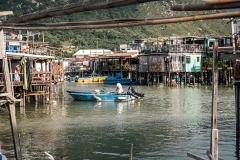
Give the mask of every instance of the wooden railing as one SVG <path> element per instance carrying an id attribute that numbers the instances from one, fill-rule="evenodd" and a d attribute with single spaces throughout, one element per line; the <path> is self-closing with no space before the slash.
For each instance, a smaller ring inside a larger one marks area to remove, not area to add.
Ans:
<path id="1" fill-rule="evenodd" d="M 52 78 L 52 73 L 50 72 L 32 72 L 31 75 L 31 81 L 32 85 L 40 85 L 47 84 L 45 85 L 52 83 L 53 79 Z M 23 84 L 24 75 L 23 73 L 19 73 L 18 76 L 21 78 L 18 80 L 15 79 L 16 73 L 10 73 L 10 78 L 11 82 L 13 85 L 14 86 L 22 86 Z M 4 84 L 4 78 L 3 73 L 0 73 L 0 86 L 3 86 Z"/>
<path id="2" fill-rule="evenodd" d="M 205 51 L 205 45 L 195 44 L 172 44 L 174 45 L 169 45 L 169 52 L 172 53 L 201 53 Z"/>
<path id="3" fill-rule="evenodd" d="M 119 64 L 115 65 L 106 65 L 102 67 L 102 70 L 105 71 L 110 71 L 108 70 L 113 71 L 121 71 L 119 70 L 128 71 L 137 71 L 138 70 L 138 66 L 136 64 L 128 65 L 124 65 L 120 66 Z"/>

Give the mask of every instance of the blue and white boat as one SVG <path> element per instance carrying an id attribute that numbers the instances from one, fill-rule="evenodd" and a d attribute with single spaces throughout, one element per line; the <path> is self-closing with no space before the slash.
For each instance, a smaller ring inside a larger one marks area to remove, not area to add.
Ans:
<path id="1" fill-rule="evenodd" d="M 114 102 L 123 102 L 130 101 L 136 98 L 130 94 L 125 93 L 121 94 L 118 94 L 114 92 L 109 92 L 102 90 L 96 90 L 94 91 L 90 91 L 86 92 L 82 91 L 68 91 L 69 95 L 73 97 L 75 99 L 73 100 L 82 101 L 94 101 L 103 102 L 107 101 Z"/>

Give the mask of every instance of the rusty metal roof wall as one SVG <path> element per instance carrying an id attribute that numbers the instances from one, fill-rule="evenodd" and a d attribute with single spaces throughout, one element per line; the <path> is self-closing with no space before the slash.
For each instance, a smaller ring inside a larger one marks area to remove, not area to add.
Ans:
<path id="1" fill-rule="evenodd" d="M 97 58 L 101 59 L 105 59 L 118 58 L 124 58 L 122 57 L 127 58 L 134 58 L 138 56 L 140 54 L 137 52 L 124 52 L 122 53 L 108 54 L 103 55 L 99 55 Z"/>

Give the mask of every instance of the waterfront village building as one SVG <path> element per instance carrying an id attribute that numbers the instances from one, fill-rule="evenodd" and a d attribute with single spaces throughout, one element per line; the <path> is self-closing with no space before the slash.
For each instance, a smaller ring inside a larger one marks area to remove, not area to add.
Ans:
<path id="1" fill-rule="evenodd" d="M 186 83 L 195 82 L 207 84 L 211 84 L 211 62 L 214 42 L 218 39 L 219 47 L 223 47 L 231 52 L 232 48 L 232 37 L 226 37 L 214 38 L 191 36 L 187 36 L 176 36 L 151 39 L 141 39 L 135 40 L 128 44 L 121 44 L 118 52 L 113 53 L 111 51 L 95 49 L 91 50 L 80 50 L 74 54 L 72 61 L 73 65 L 72 67 L 78 70 L 77 74 L 81 73 L 82 70 L 89 70 L 90 74 L 95 68 L 97 74 L 104 75 L 115 75 L 115 73 L 121 72 L 123 78 L 126 77 L 136 77 L 135 79 L 141 80 L 144 79 L 148 83 L 154 83 L 163 82 L 164 84 L 169 83 L 173 79 L 182 79 L 182 82 Z M 232 74 L 232 65 L 228 60 L 223 63 L 219 64 L 219 70 L 221 79 L 220 83 L 225 82 L 230 82 L 230 78 Z M 194 77 L 191 79 L 188 77 Z M 133 75 L 135 76 L 128 76 Z"/>
<path id="2" fill-rule="evenodd" d="M 14 97 L 19 100 L 21 106 L 25 106 L 25 101 L 30 99 L 30 97 L 34 97 L 35 101 L 39 97 L 43 97 L 44 101 L 51 103 L 52 98 L 51 97 L 53 92 L 52 87 L 54 79 L 54 75 L 52 69 L 52 63 L 55 57 L 47 53 L 47 43 L 43 42 L 32 42 L 28 41 L 26 36 L 18 35 L 11 33 L 5 33 L 4 38 L 6 45 L 6 49 L 5 47 L 8 62 L 9 70 L 10 81 L 13 85 Z M 1 74 L 0 87 L 4 89 L 3 67 L 0 68 Z M 2 67 L 2 60 L 1 62 L 0 62 Z M 23 69 L 26 68 L 26 70 Z"/>
<path id="3" fill-rule="evenodd" d="M 101 55 L 112 54 L 114 53 L 110 50 L 104 49 L 80 49 L 74 54 L 73 55 L 73 59 L 72 57 L 71 62 L 68 62 L 68 66 L 65 66 L 64 71 L 65 69 L 65 74 L 69 75 L 70 73 L 71 75 L 72 76 L 76 76 L 83 71 L 90 72 L 91 69 L 92 71 L 93 65 L 92 63 L 91 65 L 91 58 Z"/>

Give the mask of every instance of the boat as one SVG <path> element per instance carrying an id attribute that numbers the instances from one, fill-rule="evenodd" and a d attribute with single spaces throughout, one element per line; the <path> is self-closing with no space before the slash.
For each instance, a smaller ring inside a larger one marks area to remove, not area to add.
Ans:
<path id="1" fill-rule="evenodd" d="M 138 93 L 138 92 L 134 90 L 134 88 L 130 86 L 128 91 L 127 93 L 123 93 L 119 94 L 115 92 L 110 92 L 103 88 L 103 89 L 91 91 L 67 91 L 70 96 L 74 98 L 74 100 L 79 101 L 89 101 L 106 102 L 125 102 L 130 101 L 136 99 L 141 99 L 145 96 L 144 95 L 143 93 Z"/>
<path id="2" fill-rule="evenodd" d="M 130 101 L 136 98 L 130 94 L 125 93 L 119 94 L 118 94 L 114 92 L 108 92 L 105 90 L 96 90 L 94 91 L 67 91 L 69 95 L 73 97 L 75 99 L 73 100 L 82 101 L 93 101 L 104 102 L 108 101 L 113 102 L 123 102 Z"/>
<path id="3" fill-rule="evenodd" d="M 103 83 L 106 84 L 111 84 L 115 85 L 115 84 L 119 83 L 123 85 L 128 85 L 132 83 L 132 80 L 128 78 L 123 78 L 116 76 L 117 77 L 111 76 L 107 76 L 105 80 L 103 80 Z"/>
<path id="4" fill-rule="evenodd" d="M 86 77 L 78 78 L 78 83 L 82 84 L 85 83 L 89 84 L 90 83 L 103 83 L 103 82 L 106 78 L 108 76 L 95 76 L 91 77 Z"/>

